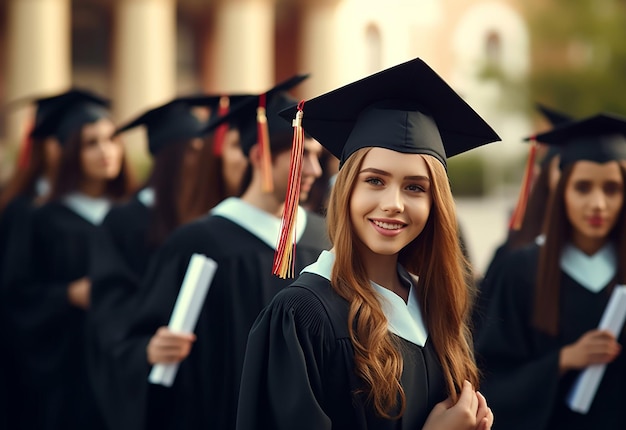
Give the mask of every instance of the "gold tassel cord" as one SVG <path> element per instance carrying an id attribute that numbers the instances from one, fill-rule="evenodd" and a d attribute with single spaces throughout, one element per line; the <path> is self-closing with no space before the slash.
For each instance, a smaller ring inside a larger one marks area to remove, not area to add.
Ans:
<path id="1" fill-rule="evenodd" d="M 270 142 L 266 111 L 266 94 L 261 94 L 259 101 L 259 105 L 257 109 L 257 133 L 261 154 L 261 163 L 262 185 L 263 191 L 267 193 L 272 192 L 274 188 L 273 185 Z"/>

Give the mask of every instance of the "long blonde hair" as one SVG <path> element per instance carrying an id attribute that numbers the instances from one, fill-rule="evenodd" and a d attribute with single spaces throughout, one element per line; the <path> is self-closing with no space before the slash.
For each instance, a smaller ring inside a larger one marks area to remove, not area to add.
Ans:
<path id="1" fill-rule="evenodd" d="M 409 272 L 418 275 L 417 291 L 422 313 L 434 348 L 441 364 L 449 395 L 455 400 L 464 380 L 468 380 L 476 387 L 478 383 L 478 373 L 473 356 L 471 337 L 468 324 L 472 290 L 466 281 L 467 264 L 460 249 L 454 205 L 446 172 L 440 162 L 430 156 L 422 155 L 431 176 L 432 208 L 423 232 L 400 252 L 399 261 Z M 350 303 L 348 324 L 352 343 L 354 347 L 356 372 L 366 384 L 365 390 L 379 415 L 388 418 L 402 416 L 406 401 L 400 380 L 403 368 L 402 357 L 387 327 L 387 321 L 375 292 L 371 286 L 365 269 L 354 247 L 355 236 L 350 221 L 349 202 L 364 158 L 371 148 L 362 148 L 348 158 L 340 171 L 330 196 L 327 220 L 329 234 L 336 256 L 331 278 L 332 288 Z M 398 406 L 398 394 L 400 398 L 399 413 L 393 416 L 389 413 Z"/>

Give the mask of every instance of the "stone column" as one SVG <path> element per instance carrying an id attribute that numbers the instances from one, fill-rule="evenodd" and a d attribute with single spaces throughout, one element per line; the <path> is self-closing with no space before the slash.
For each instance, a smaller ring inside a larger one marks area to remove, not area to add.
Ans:
<path id="1" fill-rule="evenodd" d="M 7 19 L 6 98 L 8 102 L 31 96 L 49 95 L 66 90 L 70 85 L 71 81 L 70 0 L 9 0 Z M 16 108 L 8 111 L 7 132 L 7 140 L 10 145 L 18 145 L 25 131 L 26 119 L 30 112 L 26 106 Z"/>
<path id="2" fill-rule="evenodd" d="M 303 82 L 300 91 L 310 96 L 320 94 L 340 85 L 339 78 L 342 74 L 337 70 L 338 66 L 336 58 L 337 53 L 334 48 L 337 44 L 337 38 L 340 34 L 336 31 L 337 25 L 336 15 L 338 0 L 313 0 L 305 3 L 302 10 L 301 45 L 298 50 L 300 70 L 311 73 L 311 79 Z"/>
<path id="3" fill-rule="evenodd" d="M 176 95 L 176 0 L 118 0 L 115 5 L 113 69 L 113 97 L 115 118 L 119 121 L 125 121 L 146 109 L 168 101 Z M 131 158 L 136 159 L 145 149 L 145 139 L 136 131 L 125 134 L 125 140 L 130 151 Z"/>
<path id="4" fill-rule="evenodd" d="M 211 33 L 214 38 L 212 66 L 214 79 L 212 84 L 207 86 L 211 91 L 228 92 L 253 91 L 262 91 L 274 85 L 274 29 L 275 21 L 273 0 L 223 0 L 215 6 L 215 31 Z"/>

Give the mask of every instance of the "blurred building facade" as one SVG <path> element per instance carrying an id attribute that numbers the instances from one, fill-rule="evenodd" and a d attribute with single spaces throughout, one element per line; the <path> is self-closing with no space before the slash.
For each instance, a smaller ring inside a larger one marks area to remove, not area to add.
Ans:
<path id="1" fill-rule="evenodd" d="M 520 0 L 282 0 L 3 0 L 0 4 L 0 102 L 2 106 L 25 97 L 53 94 L 72 86 L 86 87 L 112 98 L 115 118 L 121 121 L 177 95 L 200 92 L 215 93 L 260 91 L 297 72 L 310 72 L 313 76 L 296 91 L 301 98 L 311 97 L 379 70 L 418 56 L 424 59 L 494 126 L 506 142 L 498 147 L 496 158 L 519 154 L 524 146 L 514 144 L 531 129 L 527 111 L 510 101 L 524 98 L 524 82 L 530 67 L 529 36 L 524 20 Z M 25 105 L 15 103 L 0 117 L 0 166 L 4 167 L 20 140 L 31 113 Z M 489 70 L 498 70 L 499 79 L 490 78 Z M 142 143 L 135 143 L 135 149 L 143 151 Z"/>

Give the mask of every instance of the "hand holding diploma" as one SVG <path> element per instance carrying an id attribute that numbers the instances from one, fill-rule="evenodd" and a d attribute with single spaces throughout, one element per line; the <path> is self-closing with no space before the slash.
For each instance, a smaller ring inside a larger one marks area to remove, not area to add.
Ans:
<path id="1" fill-rule="evenodd" d="M 192 345 L 196 338 L 193 333 L 176 333 L 171 331 L 166 325 L 158 329 L 151 339 L 147 347 L 147 354 L 148 362 L 153 365 L 158 364 L 174 364 L 179 363 L 189 355 Z"/>
<path id="2" fill-rule="evenodd" d="M 575 343 L 562 349 L 559 363 L 562 369 L 564 360 L 566 366 L 578 365 L 586 368 L 578 377 L 567 398 L 567 403 L 571 410 L 584 414 L 588 412 L 603 377 L 607 364 L 614 360 L 622 349 L 615 340 L 622 330 L 626 316 L 626 286 L 621 285 L 615 287 L 599 324 L 599 329 L 588 332 Z M 567 348 L 571 348 L 568 353 Z"/>
<path id="3" fill-rule="evenodd" d="M 195 337 L 193 333 L 214 275 L 217 268 L 217 262 L 200 254 L 193 254 L 188 265 L 168 326 L 159 328 L 148 344 L 147 351 L 147 357 L 149 362 L 154 365 L 148 378 L 149 382 L 169 387 L 173 384 L 180 362 L 189 355 Z"/>

